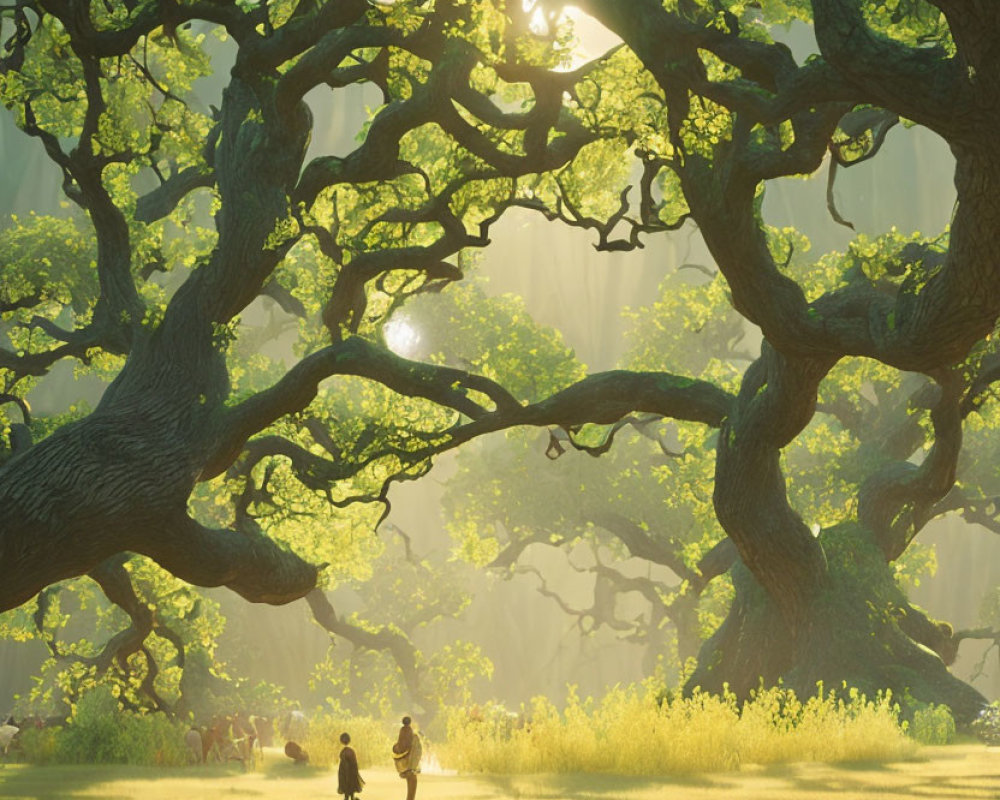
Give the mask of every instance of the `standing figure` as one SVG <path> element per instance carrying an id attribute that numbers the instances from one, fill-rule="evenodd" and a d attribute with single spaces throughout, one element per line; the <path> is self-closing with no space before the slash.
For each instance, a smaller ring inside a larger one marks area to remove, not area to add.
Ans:
<path id="1" fill-rule="evenodd" d="M 357 755 L 353 748 L 349 746 L 351 740 L 349 734 L 345 732 L 340 735 L 340 742 L 344 745 L 340 753 L 340 758 L 338 774 L 338 794 L 343 794 L 346 800 L 356 800 L 356 793 L 361 792 L 364 782 L 359 773 Z"/>
<path id="2" fill-rule="evenodd" d="M 417 775 L 420 771 L 420 760 L 422 753 L 420 738 L 413 730 L 411 726 L 411 718 L 407 716 L 402 718 L 402 724 L 397 741 L 392 747 L 395 766 L 400 777 L 406 781 L 407 787 L 406 800 L 415 800 L 417 786 Z"/>

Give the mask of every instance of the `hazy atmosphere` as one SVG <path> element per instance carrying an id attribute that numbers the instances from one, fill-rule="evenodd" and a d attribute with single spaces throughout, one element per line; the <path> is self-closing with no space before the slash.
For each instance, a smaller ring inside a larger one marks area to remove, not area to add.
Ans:
<path id="1" fill-rule="evenodd" d="M 39 4 L 18 1 L 0 10 L 0 153 L 0 714 L 0 797 L 347 796 L 360 767 L 365 798 L 420 797 L 834 797 L 913 796 L 995 797 L 1000 783 L 1000 422 L 994 208 L 996 66 L 954 2 L 611 2 L 348 2 Z M 1000 34 L 1000 12 L 980 8 L 978 30 Z M 841 29 L 840 18 L 868 27 L 864 43 Z"/>

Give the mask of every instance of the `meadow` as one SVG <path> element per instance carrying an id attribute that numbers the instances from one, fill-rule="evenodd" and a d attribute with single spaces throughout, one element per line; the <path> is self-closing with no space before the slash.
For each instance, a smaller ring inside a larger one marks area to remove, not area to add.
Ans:
<path id="1" fill-rule="evenodd" d="M 934 798 L 938 800 L 997 800 L 1000 796 L 1000 749 L 978 744 L 923 747 L 907 760 L 887 763 L 854 762 L 837 764 L 803 763 L 745 767 L 731 772 L 665 777 L 630 777 L 601 774 L 555 774 L 506 776 L 422 775 L 418 792 L 419 800 L 536 800 L 612 800 L 662 800 L 667 797 L 688 800 L 889 800 L 904 798 Z M 123 800 L 229 799 L 284 800 L 336 798 L 336 771 L 315 767 L 295 768 L 275 750 L 268 750 L 260 770 L 245 774 L 236 767 L 155 768 L 112 765 L 85 765 L 41 766 L 12 764 L 0 768 L 0 798 Z M 397 800 L 404 795 L 403 784 L 390 769 L 378 768 L 363 771 L 367 782 L 362 800 Z"/>
<path id="2" fill-rule="evenodd" d="M 617 687 L 599 700 L 578 698 L 572 690 L 562 709 L 543 697 L 516 714 L 496 705 L 451 710 L 441 741 L 425 740 L 424 770 L 418 795 L 422 800 L 540 798 L 548 800 L 600 798 L 723 800 L 809 800 L 813 798 L 1000 798 L 1000 749 L 967 738 L 954 745 L 955 726 L 946 708 L 929 706 L 901 721 L 899 708 L 888 695 L 869 700 L 856 692 L 819 694 L 802 702 L 783 689 L 764 690 L 747 702 L 699 693 L 689 698 L 658 693 L 650 686 Z M 98 712 L 101 704 L 85 697 L 68 727 L 28 732 L 17 755 L 28 762 L 0 765 L 0 798 L 98 798 L 102 800 L 172 800 L 176 798 L 335 798 L 339 731 L 352 730 L 366 784 L 363 800 L 387 800 L 403 796 L 405 789 L 388 762 L 391 740 L 382 721 L 315 716 L 303 742 L 313 757 L 309 766 L 294 766 L 278 748 L 266 748 L 260 762 L 246 771 L 237 763 L 184 766 L 188 754 L 176 748 L 185 727 L 156 716 Z"/>

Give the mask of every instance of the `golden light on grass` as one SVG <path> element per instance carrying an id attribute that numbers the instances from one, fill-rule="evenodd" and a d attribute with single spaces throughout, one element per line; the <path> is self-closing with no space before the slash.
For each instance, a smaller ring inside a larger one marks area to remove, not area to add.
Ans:
<path id="1" fill-rule="evenodd" d="M 578 699 L 572 692 L 562 713 L 549 700 L 539 697 L 516 725 L 499 725 L 482 718 L 455 713 L 450 720 L 447 750 L 441 755 L 446 763 L 464 772 L 503 773 L 606 773 L 643 776 L 706 773 L 735 770 L 744 765 L 798 762 L 896 761 L 914 756 L 918 746 L 902 732 L 890 699 L 869 700 L 857 694 L 845 701 L 827 695 L 801 702 L 787 690 L 765 690 L 741 707 L 734 698 L 699 694 L 689 698 L 659 699 L 656 692 L 639 687 L 616 688 L 599 702 Z"/>

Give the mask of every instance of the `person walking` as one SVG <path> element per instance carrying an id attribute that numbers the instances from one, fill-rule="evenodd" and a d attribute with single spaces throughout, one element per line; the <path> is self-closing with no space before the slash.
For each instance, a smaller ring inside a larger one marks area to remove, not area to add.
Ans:
<path id="1" fill-rule="evenodd" d="M 350 745 L 351 738 L 349 734 L 345 732 L 340 735 L 340 741 L 343 747 L 340 753 L 338 776 L 338 794 L 344 795 L 345 800 L 356 800 L 356 793 L 360 793 L 365 783 L 359 773 L 358 762 L 356 753 Z"/>
<path id="2" fill-rule="evenodd" d="M 415 800 L 417 787 L 417 776 L 420 771 L 420 761 L 422 753 L 422 747 L 420 738 L 413 730 L 411 726 L 412 719 L 408 716 L 402 717 L 402 723 L 397 740 L 392 749 L 394 761 L 398 774 L 406 781 L 407 787 L 406 800 Z"/>

